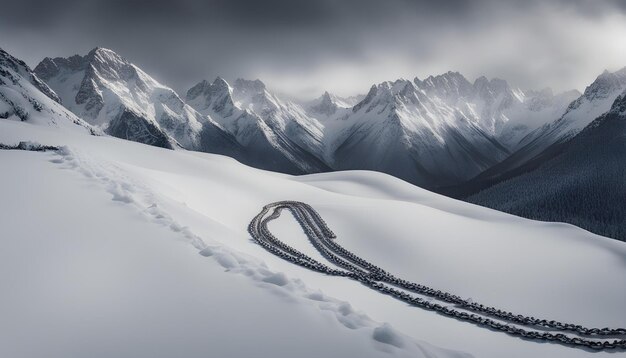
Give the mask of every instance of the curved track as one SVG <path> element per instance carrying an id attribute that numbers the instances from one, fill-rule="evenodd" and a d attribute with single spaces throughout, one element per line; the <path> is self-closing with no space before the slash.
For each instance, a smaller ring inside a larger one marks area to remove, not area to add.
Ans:
<path id="1" fill-rule="evenodd" d="M 579 325 L 519 315 L 475 302 L 471 302 L 456 295 L 398 278 L 345 249 L 334 241 L 336 237 L 318 213 L 308 204 L 295 201 L 281 201 L 264 206 L 261 212 L 253 218 L 247 229 L 257 243 L 270 252 L 288 261 L 315 271 L 330 275 L 346 277 L 356 280 L 369 287 L 412 305 L 437 312 L 441 314 L 525 339 L 543 341 L 552 341 L 566 345 L 597 350 L 614 349 L 626 349 L 626 328 L 590 328 Z M 272 234 L 267 227 L 269 222 L 279 217 L 284 209 L 289 210 L 302 228 L 312 244 L 332 265 L 325 264 L 304 254 L 281 241 Z M 434 297 L 437 301 L 418 296 Z M 615 339 L 622 335 L 622 339 Z"/>

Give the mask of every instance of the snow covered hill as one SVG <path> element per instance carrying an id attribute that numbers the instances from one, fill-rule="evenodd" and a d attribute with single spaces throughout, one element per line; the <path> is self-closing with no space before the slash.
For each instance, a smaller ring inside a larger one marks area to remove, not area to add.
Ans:
<path id="1" fill-rule="evenodd" d="M 525 217 L 543 220 L 568 222 L 600 234 L 626 241 L 626 91 L 615 99 L 610 110 L 599 117 L 576 135 L 571 140 L 554 144 L 511 174 L 511 178 L 469 197 L 468 201 Z M 592 106 L 588 90 L 586 95 L 570 107 L 570 113 L 583 106 Z M 566 114 L 561 121 L 570 120 L 576 116 Z M 579 122 L 588 122 L 580 116 Z M 571 122 L 572 129 L 577 125 Z"/>
<path id="2" fill-rule="evenodd" d="M 285 261 L 253 243 L 246 230 L 250 221 L 266 203 L 287 199 L 309 202 L 326 220 L 344 247 L 404 278 L 517 312 L 593 326 L 625 327 L 626 286 L 615 283 L 626 282 L 626 245 L 565 224 L 534 222 L 434 194 L 387 175 L 365 171 L 349 171 L 296 177 L 253 169 L 224 156 L 180 150 L 172 151 L 105 136 L 92 136 L 45 125 L 0 119 L 0 143 L 13 144 L 28 140 L 62 148 L 48 153 L 0 149 L 0 161 L 9 175 L 0 176 L 0 241 L 0 281 L 6 289 L 0 297 L 0 355 L 13 357 L 122 356 L 168 357 L 184 351 L 186 356 L 359 357 L 586 357 L 615 356 L 558 345 L 523 340 L 406 305 L 349 279 L 322 275 Z M 285 215 L 269 227 L 275 235 L 307 254 L 316 255 L 296 222 Z"/>

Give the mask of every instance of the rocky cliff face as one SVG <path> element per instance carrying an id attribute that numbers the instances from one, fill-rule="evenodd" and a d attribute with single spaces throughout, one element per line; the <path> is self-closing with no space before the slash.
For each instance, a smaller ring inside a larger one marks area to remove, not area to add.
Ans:
<path id="1" fill-rule="evenodd" d="M 22 61 L 0 49 L 0 119 L 16 120 L 36 124 L 43 124 L 50 127 L 61 127 L 79 131 L 85 131 L 96 135 L 100 132 L 76 116 L 61 105 L 58 95 L 49 87 Z"/>

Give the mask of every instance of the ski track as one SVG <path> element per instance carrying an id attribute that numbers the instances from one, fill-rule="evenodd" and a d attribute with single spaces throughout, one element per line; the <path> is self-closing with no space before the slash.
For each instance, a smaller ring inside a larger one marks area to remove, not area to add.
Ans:
<path id="1" fill-rule="evenodd" d="M 158 197 L 146 187 L 125 174 L 123 169 L 116 165 L 98 160 L 90 160 L 89 156 L 62 145 L 56 153 L 57 157 L 49 161 L 64 169 L 75 170 L 87 178 L 96 182 L 108 192 L 114 201 L 129 205 L 142 212 L 147 219 L 166 228 L 179 235 L 196 249 L 203 257 L 210 257 L 227 272 L 244 275 L 261 287 L 272 291 L 285 299 L 304 303 L 320 311 L 330 313 L 344 328 L 367 331 L 376 349 L 390 354 L 407 353 L 411 356 L 437 357 L 436 350 L 446 350 L 441 348 L 431 349 L 429 343 L 419 341 L 394 329 L 390 324 L 375 322 L 364 313 L 355 309 L 350 303 L 327 296 L 322 291 L 309 288 L 301 279 L 288 277 L 285 273 L 272 270 L 261 260 L 231 249 L 216 241 L 196 235 L 189 227 L 181 225 L 158 204 Z M 458 357 L 473 357 L 469 354 L 459 353 Z"/>

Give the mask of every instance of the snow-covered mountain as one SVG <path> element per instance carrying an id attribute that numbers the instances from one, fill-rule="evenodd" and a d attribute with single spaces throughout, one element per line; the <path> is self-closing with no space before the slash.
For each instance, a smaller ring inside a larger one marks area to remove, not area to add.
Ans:
<path id="1" fill-rule="evenodd" d="M 338 110 L 351 108 L 363 99 L 364 97 L 355 96 L 348 98 L 343 98 L 325 91 L 320 97 L 304 104 L 304 106 L 310 116 L 315 117 L 330 117 L 336 115 Z"/>
<path id="2" fill-rule="evenodd" d="M 615 100 L 626 88 L 626 67 L 613 73 L 606 71 L 599 75 L 595 81 L 585 89 L 584 93 L 575 101 L 569 105 L 563 116 L 553 123 L 548 124 L 550 127 L 559 129 L 561 137 L 571 137 L 580 131 L 590 123 L 593 119 L 589 118 L 597 118 L 611 108 Z"/>
<path id="3" fill-rule="evenodd" d="M 22 61 L 0 49 L 0 118 L 5 119 L 22 121 L 27 123 L 44 124 L 49 126 L 70 128 L 72 130 L 85 131 L 95 134 L 100 132 L 88 124 L 61 105 L 61 101 L 55 92 L 39 79 L 37 75 Z"/>
<path id="4" fill-rule="evenodd" d="M 538 128 L 559 118 L 563 115 L 570 104 L 582 94 L 576 90 L 572 90 L 554 94 L 550 88 L 546 88 L 538 91 L 530 90 L 523 92 L 523 101 L 515 104 L 516 105 L 504 112 L 508 119 L 503 128 L 499 136 L 499 140 L 504 143 L 509 143 L 509 148 L 513 151 L 522 146 L 524 137 Z"/>
<path id="5" fill-rule="evenodd" d="M 613 73 L 606 71 L 599 75 L 595 81 L 585 89 L 584 93 L 570 103 L 562 115 L 556 119 L 536 128 L 525 136 L 516 147 L 516 149 L 508 158 L 482 173 L 463 188 L 453 189 L 462 196 L 493 184 L 518 173 L 521 167 L 553 145 L 565 142 L 573 137 L 592 121 L 610 109 L 615 100 L 626 88 L 626 67 Z"/>
<path id="6" fill-rule="evenodd" d="M 301 107 L 293 103 L 282 100 L 268 91 L 262 81 L 237 79 L 232 87 L 224 80 L 218 77 L 213 83 L 203 80 L 187 91 L 186 101 L 199 112 L 216 120 L 237 142 L 246 151 L 242 162 L 261 168 L 295 174 L 311 173 L 331 170 L 322 160 L 322 127 L 318 121 L 307 116 Z"/>
<path id="7" fill-rule="evenodd" d="M 468 198 L 468 201 L 518 215 L 539 220 L 568 222 L 600 234 L 626 241 L 626 90 L 614 100 L 610 110 L 597 118 L 569 140 L 556 142 L 531 160 L 522 165 L 515 171 L 508 173 L 505 180 Z M 593 100 L 599 97 L 602 103 L 612 96 L 612 91 L 602 90 L 595 84 L 588 88 L 584 96 L 572 104 L 568 112 L 561 120 L 574 132 L 581 123 L 590 122 L 576 109 L 586 106 L 583 110 L 589 115 L 597 114 L 599 104 Z M 609 77 L 616 80 L 616 76 L 601 75 L 603 83 Z M 563 137 L 570 133 L 562 133 Z"/>
<path id="8" fill-rule="evenodd" d="M 578 133 L 592 121 L 596 118 L 608 111 L 615 100 L 626 88 L 626 67 L 613 73 L 606 71 L 599 75 L 594 82 L 585 89 L 584 93 L 569 105 L 563 115 L 558 119 L 548 123 L 534 131 L 524 138 L 519 147 L 528 156 L 535 154 L 546 148 L 553 143 L 569 139 Z"/>
<path id="9" fill-rule="evenodd" d="M 458 110 L 488 133 L 495 137 L 501 144 L 513 151 L 523 137 L 533 130 L 560 117 L 571 102 L 581 94 L 576 91 L 569 91 L 555 95 L 549 88 L 539 91 L 523 91 L 512 87 L 504 80 L 496 78 L 489 80 L 485 77 L 479 77 L 472 84 L 458 72 L 448 72 L 441 75 L 429 77 L 422 81 L 416 78 L 414 83 L 430 97 L 436 97 L 446 104 Z"/>
<path id="10" fill-rule="evenodd" d="M 334 118 L 336 123 L 324 121 L 329 133 L 324 133 L 330 166 L 339 169 L 366 169 L 383 171 L 428 188 L 448 185 L 465 181 L 505 159 L 521 138 L 536 128 L 559 117 L 578 93 L 574 91 L 554 95 L 550 89 L 539 91 L 523 91 L 510 87 L 505 80 L 480 77 L 473 84 L 458 72 L 448 72 L 441 75 L 420 79 L 387 82 L 373 86 L 367 96 L 350 111 L 340 111 Z M 327 95 L 323 112 L 330 113 L 338 106 L 332 106 L 333 101 Z"/>
<path id="11" fill-rule="evenodd" d="M 367 169 L 385 172 L 424 187 L 431 188 L 458 184 L 471 178 L 503 161 L 530 132 L 559 117 L 577 93 L 571 92 L 554 95 L 551 90 L 523 91 L 513 88 L 504 80 L 480 77 L 472 83 L 456 71 L 420 80 L 400 80 L 373 85 L 366 97 L 341 98 L 326 92 L 318 99 L 302 104 L 284 100 L 269 91 L 263 82 L 238 79 L 231 85 L 219 77 L 214 82 L 202 81 L 188 91 L 184 101 L 171 89 L 159 83 L 136 66 L 110 50 L 97 48 L 86 55 L 66 58 L 44 59 L 34 70 L 59 96 L 63 104 L 80 117 L 115 136 L 167 148 L 179 147 L 231 156 L 244 163 L 260 168 L 294 174 L 299 174 L 348 169 Z"/>
<path id="12" fill-rule="evenodd" d="M 229 153 L 235 150 L 225 134 L 210 118 L 202 116 L 185 103 L 172 89 L 162 85 L 136 66 L 109 49 L 95 48 L 84 56 L 75 55 L 68 58 L 46 58 L 34 68 L 37 75 L 59 94 L 63 104 L 78 116 L 92 124 L 100 127 L 113 136 L 167 148 L 172 148 L 179 145 L 191 149 L 198 149 L 207 147 L 202 138 L 219 138 L 223 151 Z M 219 146 L 210 144 L 211 149 Z"/>
<path id="13" fill-rule="evenodd" d="M 373 86 L 365 98 L 354 107 L 346 117 L 336 119 L 344 124 L 344 128 L 326 143 L 333 149 L 333 169 L 362 169 L 382 171 L 425 187 L 430 187 L 461 181 L 474 175 L 505 158 L 508 151 L 477 124 L 455 108 L 449 106 L 438 97 L 430 97 L 411 80 L 398 80 L 394 82 L 386 82 Z"/>
<path id="14" fill-rule="evenodd" d="M 458 72 L 449 72 L 438 76 L 431 76 L 423 80 L 386 82 L 373 86 L 366 97 L 355 103 L 356 98 L 344 99 L 326 92 L 318 99 L 301 104 L 285 101 L 270 93 L 261 81 L 236 80 L 232 87 L 220 77 L 212 83 L 203 80 L 187 92 L 186 101 L 199 112 L 212 118 L 237 139 L 247 153 L 256 157 L 246 162 L 259 167 L 262 161 L 276 164 L 266 168 L 291 173 L 349 169 L 367 169 L 385 172 L 425 187 L 445 186 L 462 182 L 505 159 L 520 139 L 532 130 L 560 116 L 576 93 L 571 92 L 555 95 L 550 90 L 525 92 L 511 88 L 506 81 L 481 77 L 472 84 Z"/>

